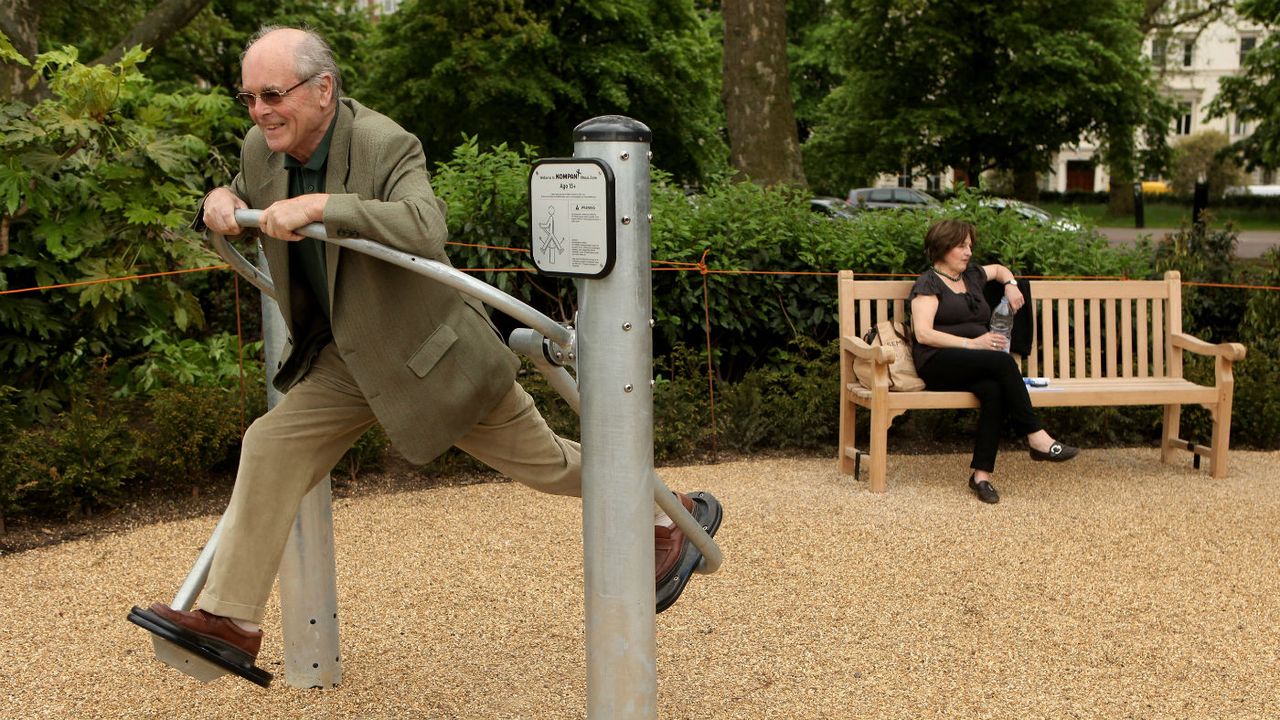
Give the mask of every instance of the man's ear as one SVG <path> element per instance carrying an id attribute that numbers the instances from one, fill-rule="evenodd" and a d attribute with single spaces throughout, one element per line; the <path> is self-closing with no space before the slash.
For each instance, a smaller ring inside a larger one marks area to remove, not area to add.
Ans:
<path id="1" fill-rule="evenodd" d="M 326 72 L 323 76 L 326 81 L 323 92 L 324 102 L 324 106 L 328 107 L 332 104 L 336 104 L 336 97 L 334 97 L 335 84 L 333 76 Z"/>

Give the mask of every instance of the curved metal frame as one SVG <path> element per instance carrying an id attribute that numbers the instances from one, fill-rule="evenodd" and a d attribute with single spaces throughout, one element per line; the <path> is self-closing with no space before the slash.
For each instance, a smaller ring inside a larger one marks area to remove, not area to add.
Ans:
<path id="1" fill-rule="evenodd" d="M 524 302 L 443 263 L 423 258 L 362 238 L 333 238 L 328 236 L 322 224 L 313 223 L 296 230 L 299 234 L 370 255 L 434 279 L 482 301 L 527 324 L 533 330 L 516 330 L 510 341 L 513 350 L 527 357 L 574 410 L 580 413 L 581 404 L 576 382 L 561 365 L 575 365 L 577 339 L 574 330 L 559 323 Z M 704 555 L 698 572 L 711 573 L 720 567 L 724 557 L 715 542 L 673 496 L 669 488 L 654 474 L 654 501 L 690 538 Z M 276 292 L 270 277 L 250 262 L 222 235 L 210 232 L 211 245 L 228 264 L 264 293 L 274 299 Z M 235 212 L 236 221 L 241 227 L 258 228 L 262 210 L 242 209 Z M 557 354 L 565 358 L 564 363 L 552 360 Z"/>
<path id="2" fill-rule="evenodd" d="M 575 155 L 609 157 L 617 150 L 619 172 L 633 183 L 617 200 L 623 226 L 642 218 L 631 227 L 624 271 L 578 282 L 584 308 L 579 320 L 592 340 L 587 366 L 578 352 L 579 330 L 556 322 L 527 304 L 444 263 L 422 258 L 366 239 L 329 237 L 320 222 L 297 229 L 298 234 L 369 255 L 430 278 L 498 309 L 529 326 L 511 335 L 508 346 L 528 358 L 579 415 L 591 415 L 591 424 L 584 423 L 584 569 L 587 600 L 588 717 L 623 720 L 656 717 L 655 626 L 638 601 L 652 577 L 650 524 L 638 510 L 644 499 L 643 484 L 651 484 L 654 502 L 674 521 L 702 554 L 699 573 L 714 573 L 724 561 L 719 547 L 652 469 L 652 384 L 651 339 L 631 331 L 649 324 L 650 307 L 647 294 L 638 306 L 634 299 L 649 287 L 648 188 L 648 128 L 631 119 L 610 116 L 585 122 L 575 130 Z M 277 292 L 268 274 L 246 259 L 221 235 L 209 232 L 211 245 L 234 269 L 274 301 Z M 174 607 L 189 608 L 205 582 L 221 527 L 221 521 L 174 599 Z M 191 655 L 157 641 L 157 658 L 203 681 L 211 680 L 222 672 L 193 663 Z M 563 366 L 567 365 L 586 373 L 594 394 L 585 412 L 578 382 Z M 240 227 L 257 228 L 263 211 L 241 208 L 234 216 Z M 324 568 L 295 569 L 297 587 L 323 579 Z M 330 519 L 312 518 L 305 539 L 332 532 Z M 336 683 L 341 669 L 335 665 L 325 676 L 328 684 Z M 336 608 L 332 633 L 322 645 L 337 645 Z M 327 510 L 328 496 L 318 500 Z"/>

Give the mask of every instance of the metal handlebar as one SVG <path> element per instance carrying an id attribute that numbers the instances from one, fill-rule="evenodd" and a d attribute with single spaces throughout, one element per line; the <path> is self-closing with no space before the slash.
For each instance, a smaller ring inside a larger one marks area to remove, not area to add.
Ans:
<path id="1" fill-rule="evenodd" d="M 576 354 L 576 333 L 525 303 L 444 263 L 419 257 L 367 239 L 330 238 L 322 223 L 312 223 L 295 230 L 300 235 L 330 243 L 372 256 L 431 278 L 499 309 L 534 329 L 514 331 L 510 343 L 512 349 L 529 358 L 576 413 L 580 412 L 580 401 L 576 382 L 561 365 L 572 365 Z M 697 572 L 713 573 L 721 566 L 723 555 L 714 540 L 678 500 L 656 473 L 652 473 L 655 503 L 672 519 L 704 555 Z M 232 267 L 268 296 L 276 299 L 276 290 L 269 276 L 242 256 L 222 235 L 210 232 L 212 246 Z M 262 210 L 240 209 L 235 211 L 235 221 L 242 227 L 259 227 Z M 544 337 L 559 348 L 559 355 L 568 358 L 564 363 L 547 358 Z M 178 600 L 187 598 L 184 591 Z"/>
<path id="2" fill-rule="evenodd" d="M 367 239 L 329 237 L 322 223 L 312 223 L 295 230 L 300 235 L 355 250 L 429 277 L 498 309 L 536 330 L 556 344 L 568 350 L 573 350 L 574 338 L 572 331 L 523 302 L 446 264 L 416 256 Z M 236 223 L 243 227 L 259 227 L 262 210 L 241 209 L 234 212 Z"/>

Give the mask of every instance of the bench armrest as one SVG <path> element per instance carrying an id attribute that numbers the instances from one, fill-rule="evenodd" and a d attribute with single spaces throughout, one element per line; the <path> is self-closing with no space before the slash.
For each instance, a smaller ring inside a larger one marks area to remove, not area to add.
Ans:
<path id="1" fill-rule="evenodd" d="M 1184 333 L 1175 333 L 1170 336 L 1171 343 L 1174 347 L 1203 355 L 1215 356 L 1234 361 L 1241 361 L 1246 356 L 1246 347 L 1239 343 L 1225 343 L 1213 344 Z"/>
<path id="2" fill-rule="evenodd" d="M 872 347 L 859 338 L 850 336 L 841 336 L 840 341 L 841 350 L 849 352 L 859 358 L 879 364 L 891 364 L 897 358 L 893 351 L 882 346 Z"/>

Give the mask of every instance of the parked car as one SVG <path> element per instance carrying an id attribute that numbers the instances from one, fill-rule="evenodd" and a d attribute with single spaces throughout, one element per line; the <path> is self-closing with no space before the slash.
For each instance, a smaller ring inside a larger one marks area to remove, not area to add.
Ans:
<path id="1" fill-rule="evenodd" d="M 992 208 L 998 211 L 1009 211 L 1017 214 L 1025 220 L 1067 231 L 1078 231 L 1082 229 L 1078 223 L 1062 218 L 1056 217 L 1039 207 L 1018 200 L 992 197 L 984 197 L 979 201 L 982 206 Z"/>
<path id="2" fill-rule="evenodd" d="M 850 190 L 848 198 L 848 203 L 857 209 L 919 209 L 940 206 L 940 202 L 935 198 L 922 191 L 912 188 L 887 187 L 883 188 L 861 188 Z"/>
<path id="3" fill-rule="evenodd" d="M 815 212 L 831 218 L 851 218 L 855 216 L 856 210 L 845 201 L 836 197 L 819 196 L 810 199 L 810 209 Z"/>
<path id="4" fill-rule="evenodd" d="M 1247 186 L 1230 186 L 1225 189 L 1225 194 L 1229 196 L 1246 196 L 1248 195 L 1273 197 L 1280 196 L 1280 185 L 1266 185 L 1258 184 Z"/>

